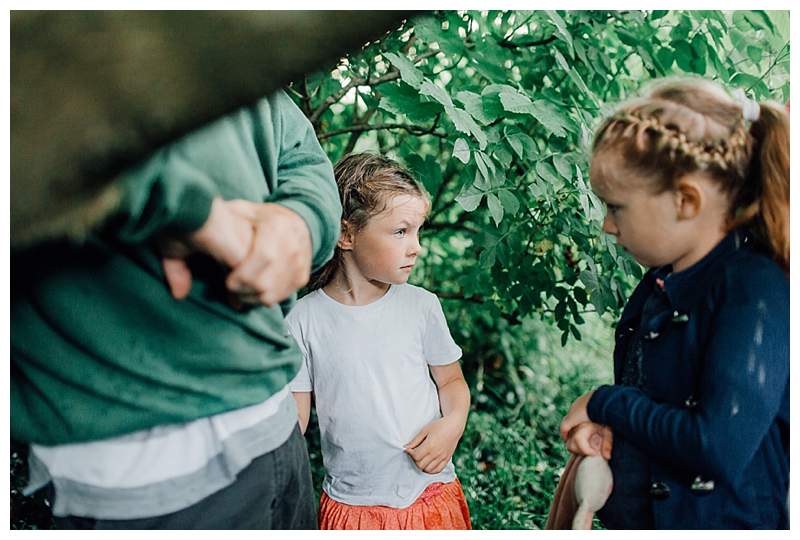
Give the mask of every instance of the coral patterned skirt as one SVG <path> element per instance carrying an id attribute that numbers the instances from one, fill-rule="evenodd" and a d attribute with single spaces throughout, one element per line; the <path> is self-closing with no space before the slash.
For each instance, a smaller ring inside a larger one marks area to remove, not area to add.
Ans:
<path id="1" fill-rule="evenodd" d="M 394 508 L 386 506 L 358 506 L 346 504 L 333 500 L 323 491 L 320 502 L 319 528 L 323 530 L 370 530 L 403 529 L 429 530 L 440 529 L 456 529 L 461 530 L 472 529 L 468 508 L 460 482 L 457 479 L 448 483 L 434 483 L 427 487 L 414 503 L 405 508 Z"/>

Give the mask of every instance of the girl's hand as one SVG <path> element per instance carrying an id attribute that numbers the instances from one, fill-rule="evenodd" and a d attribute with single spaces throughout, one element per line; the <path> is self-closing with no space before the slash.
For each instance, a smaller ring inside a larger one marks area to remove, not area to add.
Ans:
<path id="1" fill-rule="evenodd" d="M 560 427 L 560 433 L 562 440 L 566 441 L 571 430 L 578 425 L 590 421 L 587 410 L 587 405 L 594 391 L 592 390 L 581 396 L 572 404 L 569 411 L 562 421 Z"/>
<path id="2" fill-rule="evenodd" d="M 464 423 L 450 417 L 442 417 L 427 424 L 405 447 L 405 451 L 412 459 L 420 470 L 429 474 L 436 474 L 442 471 L 450 460 L 463 433 Z"/>
<path id="3" fill-rule="evenodd" d="M 609 427 L 592 422 L 584 422 L 571 430 L 566 441 L 566 446 L 569 451 L 574 454 L 588 456 L 600 455 L 608 461 L 611 457 L 611 453 L 613 445 L 613 433 Z"/>

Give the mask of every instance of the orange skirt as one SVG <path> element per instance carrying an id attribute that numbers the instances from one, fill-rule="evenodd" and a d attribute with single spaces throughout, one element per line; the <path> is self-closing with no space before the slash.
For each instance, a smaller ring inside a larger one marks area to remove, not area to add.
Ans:
<path id="1" fill-rule="evenodd" d="M 350 505 L 333 500 L 323 491 L 320 502 L 319 519 L 319 529 L 324 530 L 374 530 L 399 529 L 432 530 L 436 529 L 463 530 L 471 529 L 471 522 L 465 497 L 459 479 L 449 483 L 435 483 L 428 486 L 411 506 L 404 508 L 394 508 L 386 506 L 362 506 Z"/>

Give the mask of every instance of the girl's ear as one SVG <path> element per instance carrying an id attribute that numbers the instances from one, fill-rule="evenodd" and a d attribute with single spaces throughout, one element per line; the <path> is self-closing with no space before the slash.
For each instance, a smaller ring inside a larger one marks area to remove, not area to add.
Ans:
<path id="1" fill-rule="evenodd" d="M 697 181 L 689 175 L 678 180 L 675 190 L 675 203 L 677 216 L 679 220 L 692 219 L 698 215 L 706 203 L 703 190 Z"/>
<path id="2" fill-rule="evenodd" d="M 352 226 L 345 220 L 341 220 L 341 229 L 340 236 L 337 242 L 337 247 L 341 250 L 352 250 L 353 246 L 354 235 Z"/>

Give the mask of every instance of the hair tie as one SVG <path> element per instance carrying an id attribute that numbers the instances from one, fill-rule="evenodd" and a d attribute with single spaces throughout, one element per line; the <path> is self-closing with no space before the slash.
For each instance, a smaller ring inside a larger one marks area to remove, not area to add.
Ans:
<path id="1" fill-rule="evenodd" d="M 732 96 L 739 104 L 741 108 L 744 121 L 754 122 L 758 120 L 760 116 L 760 105 L 754 100 L 749 99 L 741 88 L 737 88 L 732 92 Z"/>

